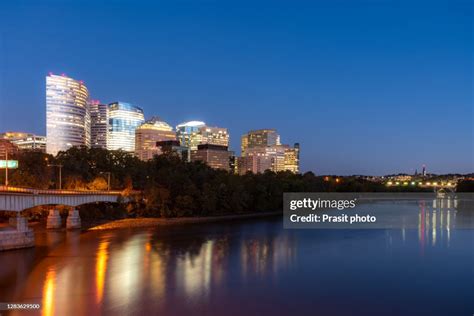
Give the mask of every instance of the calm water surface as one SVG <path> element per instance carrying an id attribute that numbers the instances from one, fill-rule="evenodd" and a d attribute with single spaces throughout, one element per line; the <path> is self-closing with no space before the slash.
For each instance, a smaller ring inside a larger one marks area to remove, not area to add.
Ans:
<path id="1" fill-rule="evenodd" d="M 42 304 L 41 315 L 324 315 L 474 315 L 474 230 L 457 228 L 458 223 L 473 220 L 473 209 L 422 209 L 416 204 L 410 204 L 414 212 L 418 212 L 418 229 L 380 230 L 284 230 L 281 218 L 224 223 L 148 229 L 130 229 L 96 232 L 45 232 L 37 235 L 37 248 L 0 253 L 0 302 L 38 302 Z M 34 311 L 22 314 L 35 315 Z"/>

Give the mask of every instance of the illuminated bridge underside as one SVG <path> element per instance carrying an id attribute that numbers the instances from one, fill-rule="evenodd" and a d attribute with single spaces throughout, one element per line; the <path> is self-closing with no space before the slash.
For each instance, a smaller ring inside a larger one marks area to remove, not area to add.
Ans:
<path id="1" fill-rule="evenodd" d="M 20 212 L 26 209 L 42 205 L 63 205 L 75 207 L 84 204 L 99 202 L 116 202 L 121 193 L 89 194 L 80 193 L 76 194 L 34 194 L 22 193 L 0 192 L 0 211 L 11 211 Z"/>

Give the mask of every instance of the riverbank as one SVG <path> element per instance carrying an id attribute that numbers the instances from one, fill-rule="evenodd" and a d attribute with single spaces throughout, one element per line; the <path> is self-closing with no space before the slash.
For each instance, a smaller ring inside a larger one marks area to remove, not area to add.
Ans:
<path id="1" fill-rule="evenodd" d="M 277 212 L 254 213 L 250 214 L 234 215 L 211 216 L 207 217 L 193 217 L 171 218 L 132 218 L 122 219 L 94 226 L 86 229 L 90 231 L 95 230 L 104 230 L 135 227 L 151 227 L 162 226 L 183 225 L 188 224 L 209 223 L 234 220 L 241 220 L 278 216 L 283 213 L 279 211 Z"/>

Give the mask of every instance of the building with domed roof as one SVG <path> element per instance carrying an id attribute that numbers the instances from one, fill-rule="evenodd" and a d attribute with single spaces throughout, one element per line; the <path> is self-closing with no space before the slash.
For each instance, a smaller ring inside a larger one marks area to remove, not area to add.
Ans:
<path id="1" fill-rule="evenodd" d="M 152 159 L 154 155 L 158 155 L 161 154 L 161 149 L 157 146 L 157 142 L 170 141 L 176 141 L 176 134 L 171 126 L 167 123 L 157 117 L 153 117 L 146 121 L 138 127 L 135 131 L 135 153 L 138 158 L 142 160 L 148 160 Z"/>

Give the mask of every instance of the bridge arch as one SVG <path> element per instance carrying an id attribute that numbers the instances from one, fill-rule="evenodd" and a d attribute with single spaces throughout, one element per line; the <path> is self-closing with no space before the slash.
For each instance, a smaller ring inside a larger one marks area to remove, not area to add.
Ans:
<path id="1" fill-rule="evenodd" d="M 16 212 L 17 216 L 9 219 L 9 228 L 0 231 L 0 250 L 29 247 L 34 245 L 34 233 L 28 226 L 27 219 L 20 214 L 25 210 L 38 206 L 46 206 L 51 205 L 47 221 L 47 228 L 59 228 L 63 224 L 58 209 L 53 206 L 62 205 L 70 207 L 66 223 L 68 229 L 81 228 L 81 221 L 77 207 L 83 205 L 97 202 L 120 203 L 123 195 L 121 191 L 82 191 L 60 190 L 40 190 L 0 186 L 0 211 Z"/>

